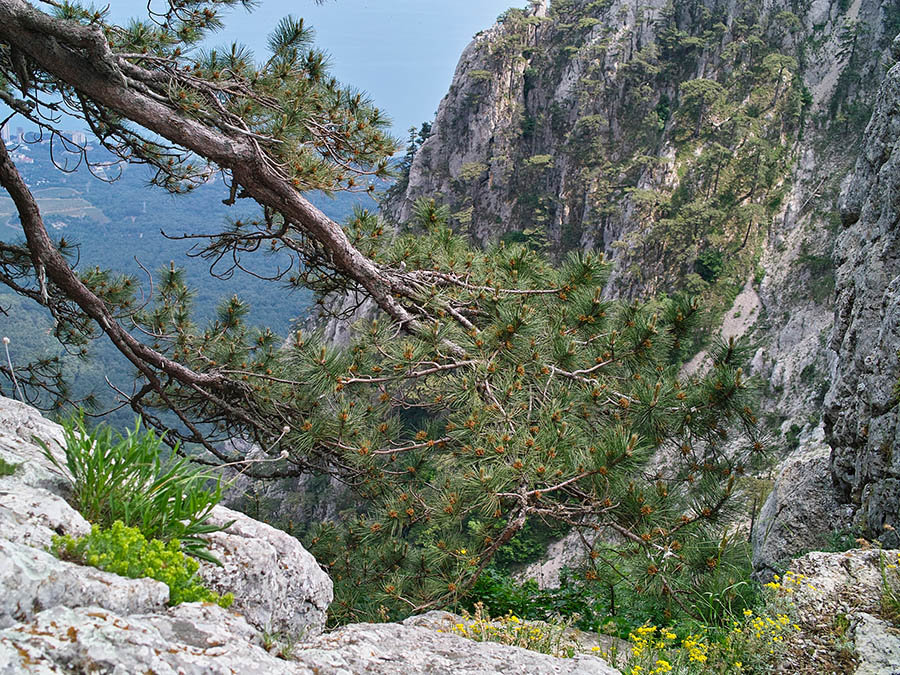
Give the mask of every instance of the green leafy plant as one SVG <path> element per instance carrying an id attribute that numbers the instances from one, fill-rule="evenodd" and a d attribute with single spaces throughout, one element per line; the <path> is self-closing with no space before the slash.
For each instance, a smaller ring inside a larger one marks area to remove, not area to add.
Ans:
<path id="1" fill-rule="evenodd" d="M 595 630 L 598 624 L 608 620 L 610 615 L 610 595 L 608 589 L 578 578 L 571 570 L 565 569 L 560 573 L 560 584 L 558 588 L 541 589 L 533 579 L 519 582 L 506 573 L 492 566 L 484 571 L 472 588 L 469 608 L 476 612 L 478 604 L 494 617 L 512 614 L 527 620 L 552 621 L 555 616 L 577 616 L 573 625 L 584 630 Z"/>
<path id="2" fill-rule="evenodd" d="M 684 594 L 690 601 L 684 607 L 646 592 L 640 582 L 642 567 L 638 561 L 617 561 L 617 570 L 595 575 L 592 568 L 578 570 L 562 569 L 559 587 L 541 589 L 535 580 L 518 581 L 497 567 L 487 568 L 475 583 L 465 606 L 471 610 L 479 602 L 493 615 L 512 613 L 525 619 L 550 621 L 556 616 L 578 616 L 574 625 L 583 630 L 595 630 L 601 625 L 604 632 L 625 639 L 648 620 L 662 626 L 686 620 L 706 629 L 727 626 L 745 610 L 759 603 L 759 585 L 749 582 L 750 570 L 749 548 L 727 541 L 721 543 L 721 552 L 707 556 L 713 566 L 703 575 L 696 578 L 697 584 L 690 594 Z"/>
<path id="3" fill-rule="evenodd" d="M 799 628 L 786 613 L 764 608 L 758 613 L 747 608 L 739 619 L 734 619 L 728 631 L 690 624 L 663 627 L 648 623 L 637 628 L 628 635 L 631 646 L 630 653 L 624 656 L 628 663 L 622 670 L 628 675 L 638 675 L 670 673 L 674 675 L 704 675 L 712 673 L 770 673 L 790 644 L 793 636 Z M 615 661 L 621 656 L 615 652 L 600 654 L 605 658 Z"/>
<path id="4" fill-rule="evenodd" d="M 13 475 L 18 468 L 19 465 L 12 463 L 8 462 L 0 457 L 0 477 Z"/>
<path id="5" fill-rule="evenodd" d="M 125 526 L 121 521 L 115 521 L 109 529 L 93 526 L 90 534 L 76 539 L 70 536 L 54 536 L 52 546 L 53 552 L 62 559 L 88 565 L 123 576 L 133 578 L 149 577 L 167 584 L 170 590 L 170 605 L 195 601 L 212 602 L 227 608 L 232 604 L 234 598 L 231 592 L 221 596 L 202 585 L 196 573 L 200 565 L 197 561 L 184 555 L 177 540 L 165 542 L 158 539 L 148 540 L 139 529 Z"/>
<path id="6" fill-rule="evenodd" d="M 130 527 L 137 527 L 149 539 L 174 540 L 189 554 L 212 562 L 219 563 L 207 550 L 207 543 L 201 536 L 226 528 L 230 524 L 212 525 L 207 522 L 213 508 L 221 499 L 222 487 L 219 479 L 210 487 L 213 478 L 208 474 L 191 466 L 185 458 L 162 460 L 162 440 L 151 430 L 142 430 L 139 419 L 124 436 L 105 425 L 89 430 L 80 415 L 63 422 L 65 465 L 63 466 L 47 445 L 38 439 L 45 455 L 71 482 L 74 506 L 91 522 L 108 529 L 117 520 Z"/>

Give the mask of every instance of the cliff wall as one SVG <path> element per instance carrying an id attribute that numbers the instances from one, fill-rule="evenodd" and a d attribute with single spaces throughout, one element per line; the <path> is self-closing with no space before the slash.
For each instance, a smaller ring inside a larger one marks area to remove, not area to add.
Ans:
<path id="1" fill-rule="evenodd" d="M 900 64 L 889 71 L 876 100 L 874 113 L 866 130 L 862 151 L 842 194 L 841 211 L 843 225 L 835 246 L 838 291 L 830 346 L 837 355 L 825 404 L 826 437 L 832 448 L 831 465 L 833 478 L 843 500 L 858 507 L 857 520 L 866 532 L 890 545 L 900 543 L 896 528 L 900 528 L 900 432 L 897 395 L 900 372 L 900 216 Z M 894 56 L 900 58 L 900 40 L 894 40 Z"/>

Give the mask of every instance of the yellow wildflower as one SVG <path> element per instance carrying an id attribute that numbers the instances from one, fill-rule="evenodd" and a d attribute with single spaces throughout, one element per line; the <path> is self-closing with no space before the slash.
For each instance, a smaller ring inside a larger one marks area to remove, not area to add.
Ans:
<path id="1" fill-rule="evenodd" d="M 666 673 L 671 671 L 672 667 L 670 663 L 662 659 L 656 661 L 654 670 L 650 672 L 655 674 L 660 673 Z"/>

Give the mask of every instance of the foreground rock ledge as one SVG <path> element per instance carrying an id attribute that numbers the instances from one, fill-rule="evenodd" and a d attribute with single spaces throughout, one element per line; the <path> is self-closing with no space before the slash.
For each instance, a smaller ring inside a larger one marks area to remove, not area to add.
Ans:
<path id="1" fill-rule="evenodd" d="M 360 624 L 348 626 L 296 649 L 290 662 L 276 657 L 262 648 L 257 632 L 240 617 L 216 606 L 187 603 L 158 614 L 122 616 L 100 608 L 56 608 L 40 613 L 32 623 L 17 625 L 0 633 L 0 673 L 144 673 L 198 675 L 212 674 L 339 675 L 366 673 L 390 675 L 413 673 L 476 675 L 498 673 L 614 675 L 618 673 L 596 657 L 586 655 L 573 659 L 561 659 L 494 643 L 474 643 L 464 638 L 401 624 Z"/>
<path id="2" fill-rule="evenodd" d="M 84 535 L 90 526 L 66 501 L 66 484 L 42 454 L 33 435 L 55 448 L 61 440 L 61 429 L 28 406 L 0 396 L 0 458 L 18 467 L 12 476 L 0 477 L 0 630 L 0 675 L 27 673 L 71 673 L 242 674 L 350 675 L 355 673 L 465 675 L 501 673 L 614 675 L 619 672 L 591 654 L 565 660 L 495 643 L 480 643 L 415 625 L 387 624 L 357 624 L 320 636 L 332 594 L 332 582 L 296 539 L 242 514 L 217 506 L 213 519 L 221 524 L 234 521 L 226 530 L 211 536 L 211 548 L 223 567 L 205 565 L 200 571 L 206 583 L 221 592 L 234 592 L 236 601 L 229 611 L 212 604 L 186 603 L 169 609 L 166 585 L 147 579 L 134 580 L 58 560 L 44 551 L 54 534 Z M 287 661 L 264 649 L 263 631 L 279 634 L 283 644 L 297 642 Z"/>

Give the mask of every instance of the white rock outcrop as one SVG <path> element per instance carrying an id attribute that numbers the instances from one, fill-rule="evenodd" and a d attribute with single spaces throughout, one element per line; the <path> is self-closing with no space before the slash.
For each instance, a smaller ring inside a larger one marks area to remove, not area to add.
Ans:
<path id="1" fill-rule="evenodd" d="M 860 613 L 857 623 L 854 629 L 854 644 L 859 661 L 859 665 L 853 675 L 895 675 L 900 669 L 900 630 L 884 621 L 867 613 Z"/>
<path id="2" fill-rule="evenodd" d="M 592 655 L 580 655 L 570 659 L 557 658 L 519 648 L 488 642 L 474 642 L 465 638 L 415 626 L 399 624 L 353 624 L 322 636 L 296 655 L 299 660 L 320 675 L 334 675 L 354 673 L 385 675 L 409 674 L 486 675 L 496 673 L 527 673 L 531 675 L 557 674 L 586 675 L 615 675 L 620 672 Z"/>
<path id="3" fill-rule="evenodd" d="M 231 675 L 308 674 L 313 671 L 279 659 L 265 651 L 259 642 L 256 630 L 238 616 L 216 606 L 186 603 L 157 614 L 124 615 L 99 607 L 72 608 L 60 606 L 42 612 L 30 623 L 17 625 L 0 632 L 0 675 L 66 673 L 155 673 L 159 675 Z"/>
<path id="4" fill-rule="evenodd" d="M 812 552 L 792 561 L 790 567 L 794 580 L 782 579 L 782 583 L 793 591 L 790 595 L 801 630 L 800 634 L 789 639 L 796 649 L 785 659 L 783 672 L 833 672 L 830 665 L 840 660 L 828 657 L 837 650 L 853 656 L 852 661 L 843 660 L 843 671 L 855 675 L 897 675 L 900 671 L 900 630 L 878 616 L 883 613 L 882 597 L 885 579 L 893 585 L 900 581 L 896 568 L 887 567 L 897 562 L 900 551 L 870 548 L 852 550 L 840 553 Z M 844 635 L 844 645 L 835 643 L 835 630 Z"/>
<path id="5" fill-rule="evenodd" d="M 51 450 L 61 450 L 62 428 L 46 420 L 34 408 L 6 399 L 0 399 L 0 457 L 18 468 L 12 476 L 0 478 L 0 588 L 9 589 L 0 599 L 0 626 L 9 625 L 2 617 L 29 619 L 39 611 L 61 604 L 73 607 L 96 605 L 127 614 L 152 611 L 164 607 L 168 600 L 168 587 L 149 580 L 125 580 L 92 568 L 64 563 L 45 552 L 54 534 L 84 535 L 91 530 L 86 520 L 64 500 L 68 484 L 47 459 L 34 438 L 40 439 Z M 203 564 L 201 574 L 206 584 L 220 593 L 233 592 L 235 597 L 234 609 L 258 629 L 294 636 L 315 636 L 323 630 L 327 608 L 332 599 L 332 582 L 295 538 L 237 512 L 217 506 L 211 519 L 214 524 L 232 523 L 228 529 L 211 535 L 211 549 L 223 565 Z M 35 602 L 32 609 L 22 609 L 30 593 L 34 593 Z"/>
<path id="6" fill-rule="evenodd" d="M 128 579 L 93 568 L 61 561 L 47 552 L 0 538 L 0 627 L 7 627 L 17 622 L 30 620 L 43 609 L 67 605 L 76 607 L 96 605 L 101 599 L 104 607 L 125 614 L 164 610 L 169 599 L 169 589 L 165 584 L 149 579 Z"/>
<path id="7" fill-rule="evenodd" d="M 209 522 L 220 525 L 233 521 L 227 529 L 210 535 L 210 552 L 220 560 L 222 567 L 206 563 L 202 564 L 200 574 L 207 586 L 222 594 L 230 592 L 236 597 L 232 608 L 242 614 L 247 621 L 261 630 L 298 637 L 319 635 L 325 623 L 327 609 L 333 598 L 331 580 L 308 551 L 299 544 L 298 540 L 282 531 L 221 506 L 216 506 Z"/>
<path id="8" fill-rule="evenodd" d="M 40 613 L 32 623 L 21 624 L 0 632 L 0 675 L 26 673 L 146 673 L 190 675 L 228 674 L 255 675 L 345 675 L 364 673 L 375 675 L 418 674 L 488 675 L 494 673 L 528 673 L 532 675 L 615 675 L 619 673 L 594 656 L 584 655 L 571 659 L 561 659 L 494 643 L 475 643 L 464 638 L 403 624 L 359 624 L 348 626 L 296 648 L 290 660 L 279 659 L 262 648 L 257 632 L 240 617 L 213 605 L 185 604 L 157 614 L 124 616 L 98 607 L 74 609 L 59 607 Z"/>

